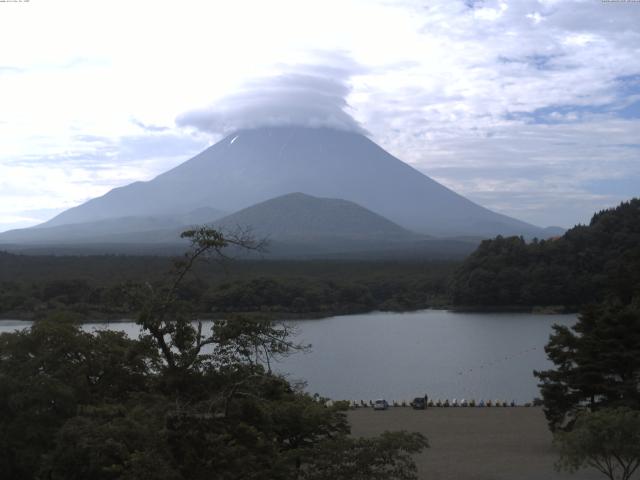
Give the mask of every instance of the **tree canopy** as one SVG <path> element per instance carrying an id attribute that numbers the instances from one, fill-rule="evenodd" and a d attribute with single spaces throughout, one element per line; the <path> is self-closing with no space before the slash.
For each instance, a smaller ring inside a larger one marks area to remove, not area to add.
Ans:
<path id="1" fill-rule="evenodd" d="M 560 452 L 560 460 L 557 465 L 558 468 L 574 472 L 585 465 L 596 469 L 611 480 L 629 480 L 640 466 L 640 411 L 626 408 L 617 409 L 605 409 L 595 412 L 584 412 L 579 415 L 572 430 L 568 432 L 560 432 L 555 435 L 554 441 Z"/>
<path id="2" fill-rule="evenodd" d="M 624 303 L 628 303 L 634 296 L 640 294 L 640 199 L 636 198 L 621 204 L 616 208 L 595 213 L 588 226 L 579 225 L 569 230 L 560 238 L 527 242 L 521 237 L 500 237 L 483 241 L 475 252 L 467 258 L 455 272 L 451 287 L 453 303 L 459 305 L 488 306 L 531 306 L 560 305 L 576 308 L 614 296 Z"/>

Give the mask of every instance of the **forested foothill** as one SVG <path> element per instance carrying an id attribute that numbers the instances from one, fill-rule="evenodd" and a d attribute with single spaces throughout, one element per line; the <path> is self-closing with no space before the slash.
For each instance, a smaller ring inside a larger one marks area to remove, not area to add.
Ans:
<path id="1" fill-rule="evenodd" d="M 527 242 L 521 237 L 499 237 L 483 241 L 476 251 L 466 259 L 454 274 L 451 286 L 451 297 L 454 305 L 494 307 L 562 306 L 566 309 L 575 311 L 581 306 L 614 297 L 627 304 L 640 291 L 640 199 L 635 198 L 615 208 L 599 212 L 594 215 L 589 225 L 579 225 L 569 230 L 562 237 Z"/>

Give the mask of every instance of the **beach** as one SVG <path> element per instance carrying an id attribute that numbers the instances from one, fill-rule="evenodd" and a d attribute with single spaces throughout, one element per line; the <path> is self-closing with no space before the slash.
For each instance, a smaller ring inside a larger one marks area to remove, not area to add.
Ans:
<path id="1" fill-rule="evenodd" d="M 552 446 L 552 436 L 547 427 L 542 409 L 537 407 L 447 408 L 430 408 L 426 410 L 416 410 L 406 407 L 391 407 L 385 411 L 375 411 L 371 408 L 358 408 L 349 412 L 349 419 L 352 426 L 352 434 L 356 436 L 370 436 L 379 434 L 387 430 L 417 431 L 427 436 L 431 447 L 415 457 L 420 479 L 439 480 L 593 480 L 605 478 L 595 470 L 585 470 L 572 474 L 564 472 L 559 474 L 553 467 L 558 457 Z"/>

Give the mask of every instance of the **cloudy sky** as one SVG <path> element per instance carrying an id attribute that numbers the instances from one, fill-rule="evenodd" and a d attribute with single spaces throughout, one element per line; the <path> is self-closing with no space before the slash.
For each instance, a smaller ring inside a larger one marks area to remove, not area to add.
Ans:
<path id="1" fill-rule="evenodd" d="M 331 126 L 364 132 L 388 151 L 440 182 L 484 206 L 539 225 L 569 226 L 589 219 L 592 212 L 640 194 L 640 2 L 588 0 L 438 0 L 194 1 L 6 1 L 0 5 L 0 230 L 36 224 L 69 207 L 133 181 L 149 179 L 187 159 L 234 129 L 284 123 Z"/>

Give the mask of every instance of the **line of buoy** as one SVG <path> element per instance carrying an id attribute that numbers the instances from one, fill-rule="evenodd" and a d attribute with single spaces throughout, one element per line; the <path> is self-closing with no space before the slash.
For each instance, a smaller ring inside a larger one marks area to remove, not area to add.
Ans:
<path id="1" fill-rule="evenodd" d="M 509 401 L 497 400 L 481 400 L 477 401 L 474 399 L 469 400 L 461 399 L 459 400 L 455 398 L 451 400 L 447 399 L 441 400 L 428 400 L 427 407 L 440 408 L 454 408 L 458 407 L 465 408 L 479 408 L 502 407 L 528 407 L 535 406 L 535 402 L 518 403 L 514 400 Z M 375 402 L 371 400 L 346 400 L 351 409 L 364 408 L 372 408 Z M 411 407 L 413 402 L 404 400 L 399 401 L 394 400 L 389 403 L 389 407 Z M 324 405 L 331 406 L 337 402 L 329 399 Z"/>
<path id="2" fill-rule="evenodd" d="M 537 347 L 533 347 L 526 349 L 519 352 L 504 356 L 503 358 L 497 359 L 486 363 L 480 364 L 472 368 L 464 369 L 457 371 L 458 375 L 468 374 L 473 372 L 474 368 L 478 369 L 482 369 L 494 366 L 513 359 L 516 357 L 524 355 L 533 351 L 537 350 Z"/>

